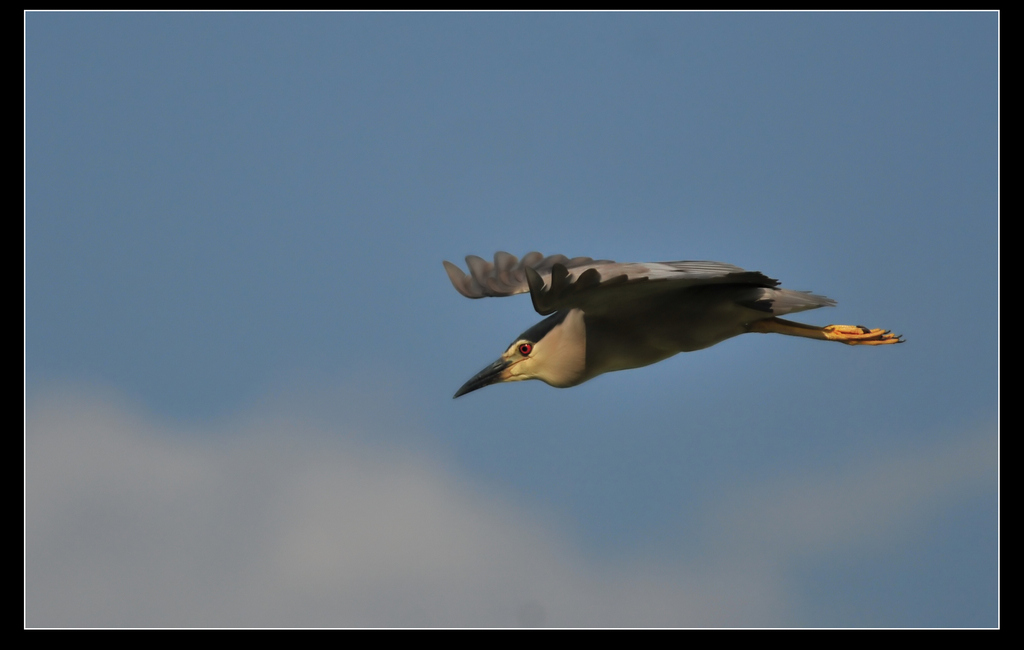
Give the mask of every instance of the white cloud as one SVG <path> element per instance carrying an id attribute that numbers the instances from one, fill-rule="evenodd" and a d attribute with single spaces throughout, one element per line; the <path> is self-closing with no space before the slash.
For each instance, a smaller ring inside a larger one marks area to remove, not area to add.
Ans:
<path id="1" fill-rule="evenodd" d="M 26 445 L 26 624 L 32 626 L 508 626 L 540 624 L 566 626 L 801 625 L 782 572 L 793 557 L 824 553 L 838 545 L 870 544 L 918 527 L 952 495 L 975 491 L 992 480 L 995 452 L 992 434 L 965 437 L 953 445 L 853 466 L 843 476 L 797 477 L 785 485 L 744 486 L 708 509 L 705 552 L 687 559 L 664 557 L 600 567 L 588 562 L 551 520 L 460 477 L 429 454 L 376 446 L 340 425 L 335 430 L 300 417 L 253 415 L 201 431 L 167 425 L 139 415 L 110 398 L 79 392 L 36 400 L 28 409 Z"/>

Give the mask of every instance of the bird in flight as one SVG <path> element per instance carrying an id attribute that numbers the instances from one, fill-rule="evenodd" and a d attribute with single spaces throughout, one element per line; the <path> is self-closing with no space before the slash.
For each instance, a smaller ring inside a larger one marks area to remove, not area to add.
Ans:
<path id="1" fill-rule="evenodd" d="M 902 337 L 881 329 L 844 325 L 814 326 L 778 318 L 784 315 L 836 304 L 832 299 L 806 292 L 780 288 L 778 280 L 728 264 L 709 261 L 682 261 L 651 263 L 623 263 L 530 252 L 521 259 L 502 251 L 495 253 L 493 264 L 473 255 L 465 257 L 470 273 L 447 261 L 442 262 L 455 289 L 468 298 L 499 297 L 529 292 L 536 312 L 547 317 L 518 336 L 498 359 L 465 383 L 455 394 L 455 398 L 491 384 L 536 379 L 561 388 L 575 386 L 603 373 L 651 365 L 679 353 L 703 349 L 743 333 L 774 333 L 856 345 L 889 345 L 903 342 Z"/>

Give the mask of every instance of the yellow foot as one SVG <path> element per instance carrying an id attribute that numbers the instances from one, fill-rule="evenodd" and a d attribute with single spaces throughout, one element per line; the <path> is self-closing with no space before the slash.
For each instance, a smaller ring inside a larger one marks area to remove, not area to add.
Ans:
<path id="1" fill-rule="evenodd" d="M 829 325 L 822 330 L 827 339 L 844 343 L 850 345 L 881 345 L 894 344 L 903 342 L 902 336 L 893 334 L 887 330 L 877 329 L 870 329 L 863 326 Z"/>

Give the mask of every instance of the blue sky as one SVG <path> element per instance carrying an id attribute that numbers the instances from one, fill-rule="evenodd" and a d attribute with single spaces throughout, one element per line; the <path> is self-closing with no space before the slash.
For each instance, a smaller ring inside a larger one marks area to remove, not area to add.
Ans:
<path id="1" fill-rule="evenodd" d="M 994 13 L 53 13 L 26 14 L 26 102 L 26 624 L 31 626 L 242 625 L 303 626 L 993 626 L 998 624 L 998 15 Z M 537 382 L 491 387 L 452 401 L 454 391 L 539 318 L 526 297 L 470 301 L 454 292 L 440 262 L 499 250 L 639 261 L 709 259 L 735 264 L 836 299 L 839 306 L 801 314 L 798 321 L 887 327 L 907 337 L 905 346 L 858 348 L 771 335 L 751 335 L 562 391 Z"/>

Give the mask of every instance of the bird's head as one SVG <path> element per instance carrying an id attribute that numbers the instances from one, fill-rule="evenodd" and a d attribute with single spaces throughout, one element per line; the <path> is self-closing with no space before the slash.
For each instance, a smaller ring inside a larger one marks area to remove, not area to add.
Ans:
<path id="1" fill-rule="evenodd" d="M 524 332 L 513 342 L 497 360 L 485 368 L 463 385 L 454 396 L 455 398 L 491 384 L 536 379 L 557 387 L 573 386 L 584 381 L 586 368 L 586 331 L 583 313 L 578 308 L 555 313 Z"/>

